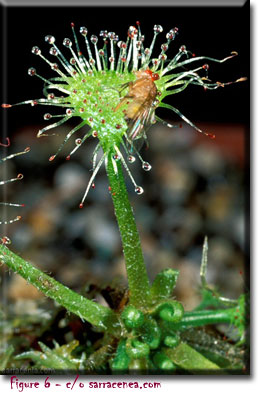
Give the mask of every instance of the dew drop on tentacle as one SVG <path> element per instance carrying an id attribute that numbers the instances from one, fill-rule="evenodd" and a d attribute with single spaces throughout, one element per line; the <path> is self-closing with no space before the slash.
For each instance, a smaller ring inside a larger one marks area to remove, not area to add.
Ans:
<path id="1" fill-rule="evenodd" d="M 149 171 L 153 168 L 152 167 L 148 162 L 143 162 L 142 165 L 143 170 L 148 171 Z"/>
<path id="2" fill-rule="evenodd" d="M 34 46 L 31 51 L 32 53 L 36 55 L 40 55 L 41 53 L 41 51 L 39 47 L 38 46 Z"/>
<path id="3" fill-rule="evenodd" d="M 47 95 L 47 98 L 50 100 L 54 100 L 55 98 L 55 97 L 54 93 L 51 93 Z"/>
<path id="4" fill-rule="evenodd" d="M 51 47 L 49 51 L 50 54 L 54 56 L 58 56 L 58 51 L 55 47 Z"/>
<path id="5" fill-rule="evenodd" d="M 45 120 L 49 120 L 53 117 L 52 116 L 50 113 L 46 113 L 46 115 L 45 113 L 43 117 L 44 119 Z"/>
<path id="6" fill-rule="evenodd" d="M 67 110 L 66 108 L 66 113 L 68 116 L 72 116 L 73 112 L 74 112 L 73 109 L 68 108 Z"/>
<path id="7" fill-rule="evenodd" d="M 153 29 L 155 33 L 161 33 L 163 31 L 163 27 L 160 25 L 154 25 L 154 28 Z"/>
<path id="8" fill-rule="evenodd" d="M 131 155 L 129 155 L 128 158 L 128 162 L 130 163 L 134 163 L 136 160 L 135 156 Z"/>
<path id="9" fill-rule="evenodd" d="M 163 62 L 167 60 L 167 55 L 163 53 L 159 55 L 159 60 L 161 60 Z M 158 77 L 157 79 L 159 79 Z"/>
<path id="10" fill-rule="evenodd" d="M 166 35 L 167 40 L 172 41 L 174 38 L 175 40 L 175 37 L 178 32 L 178 28 L 176 26 L 175 28 L 170 30 Z"/>
<path id="11" fill-rule="evenodd" d="M 45 41 L 49 43 L 49 44 L 53 44 L 55 41 L 55 37 L 51 35 L 46 35 L 45 37 Z"/>
<path id="12" fill-rule="evenodd" d="M 117 46 L 121 49 L 122 48 L 126 48 L 126 43 L 123 41 L 118 41 Z"/>
<path id="13" fill-rule="evenodd" d="M 107 30 L 101 30 L 99 34 L 101 38 L 102 36 L 104 40 L 105 39 L 108 37 L 108 33 Z"/>
<path id="14" fill-rule="evenodd" d="M 118 38 L 116 34 L 114 33 L 116 32 L 108 32 L 107 35 L 110 40 L 115 40 L 116 42 Z"/>
<path id="15" fill-rule="evenodd" d="M 52 69 L 56 71 L 59 70 L 59 67 L 57 63 L 54 63 L 51 67 Z"/>
<path id="16" fill-rule="evenodd" d="M 72 47 L 72 42 L 69 38 L 65 38 L 63 41 L 63 45 L 68 48 Z"/>
<path id="17" fill-rule="evenodd" d="M 78 146 L 81 145 L 82 141 L 82 139 L 78 138 L 75 140 L 75 144 Z"/>
<path id="18" fill-rule="evenodd" d="M 136 186 L 135 188 L 135 192 L 139 195 L 143 194 L 144 191 L 142 187 L 140 186 Z"/>
<path id="19" fill-rule="evenodd" d="M 153 67 L 154 67 L 158 66 L 159 60 L 155 58 L 153 59 L 152 60 Z"/>
<path id="20" fill-rule="evenodd" d="M 90 39 L 90 41 L 94 44 L 96 44 L 98 41 L 98 37 L 96 35 L 92 35 Z"/>
<path id="21" fill-rule="evenodd" d="M 166 43 L 165 43 L 161 45 L 161 48 L 163 52 L 166 52 L 168 48 L 168 44 Z"/>
<path id="22" fill-rule="evenodd" d="M 32 76 L 36 75 L 36 69 L 32 67 L 28 69 L 28 75 Z"/>
<path id="23" fill-rule="evenodd" d="M 82 35 L 83 36 L 87 36 L 88 32 L 88 29 L 85 27 L 80 27 L 80 32 Z"/>

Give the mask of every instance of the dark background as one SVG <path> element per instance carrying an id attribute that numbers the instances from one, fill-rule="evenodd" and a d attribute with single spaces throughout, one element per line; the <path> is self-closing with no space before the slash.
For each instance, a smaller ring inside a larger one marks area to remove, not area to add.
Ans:
<path id="1" fill-rule="evenodd" d="M 248 81 L 206 92 L 201 87 L 191 86 L 181 93 L 167 99 L 189 119 L 204 130 L 216 133 L 216 140 L 211 140 L 197 133 L 183 123 L 183 129 L 172 130 L 158 125 L 151 127 L 148 137 L 151 149 L 141 155 L 154 166 L 149 174 L 142 171 L 137 161 L 131 168 L 138 183 L 144 187 L 145 193 L 136 197 L 132 185 L 126 177 L 131 202 L 134 208 L 150 278 L 165 267 L 179 268 L 181 272 L 177 297 L 190 309 L 196 304 L 202 243 L 205 235 L 209 236 L 209 281 L 217 285 L 225 296 L 236 297 L 243 291 L 244 283 L 240 276 L 247 271 L 248 245 L 248 226 L 249 148 L 249 120 L 250 102 L 249 87 L 250 36 L 249 2 L 242 8 L 169 7 L 75 8 L 3 8 L 3 83 L 2 102 L 11 103 L 43 97 L 41 80 L 28 76 L 27 69 L 32 66 L 45 78 L 54 77 L 53 73 L 45 62 L 31 53 L 31 47 L 38 45 L 49 60 L 49 45 L 43 39 L 48 34 L 55 35 L 57 46 L 62 50 L 64 37 L 72 37 L 70 23 L 74 21 L 76 30 L 85 25 L 91 34 L 99 35 L 100 30 L 115 31 L 125 42 L 128 27 L 140 20 L 142 32 L 145 36 L 145 47 L 149 47 L 153 36 L 153 24 L 161 24 L 165 30 L 158 36 L 153 56 L 157 57 L 160 52 L 160 45 L 166 41 L 165 34 L 175 26 L 179 28 L 179 33 L 167 52 L 169 60 L 175 55 L 182 44 L 197 55 L 205 55 L 220 59 L 237 50 L 238 56 L 222 64 L 210 63 L 209 76 L 213 81 L 230 82 L 246 75 Z M 31 107 L 27 105 L 3 110 L 4 121 L 3 130 L 11 139 L 11 147 L 5 150 L 7 155 L 31 145 L 31 152 L 8 163 L 4 179 L 13 177 L 20 172 L 24 174 L 24 180 L 5 187 L 4 201 L 25 203 L 26 207 L 20 210 L 8 208 L 5 219 L 21 214 L 22 220 L 9 226 L 4 232 L 11 237 L 13 250 L 48 272 L 67 285 L 79 290 L 88 281 L 98 282 L 125 275 L 120 240 L 117 230 L 104 169 L 97 175 L 95 191 L 91 191 L 83 211 L 78 208 L 89 178 L 94 141 L 90 140 L 68 163 L 64 158 L 73 147 L 70 142 L 52 163 L 47 160 L 56 150 L 74 124 L 58 128 L 58 137 L 37 139 L 37 131 L 48 123 L 42 119 L 44 113 L 53 110 L 42 106 Z M 177 116 L 169 111 L 162 111 L 161 118 L 180 122 Z M 19 287 L 15 282 L 9 294 L 12 298 Z M 79 44 L 84 52 L 86 46 L 78 33 Z"/>

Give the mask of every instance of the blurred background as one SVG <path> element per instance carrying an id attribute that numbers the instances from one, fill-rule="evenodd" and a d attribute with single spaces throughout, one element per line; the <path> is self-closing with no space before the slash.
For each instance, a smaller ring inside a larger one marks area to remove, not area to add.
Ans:
<path id="1" fill-rule="evenodd" d="M 208 282 L 214 284 L 227 297 L 236 298 L 244 289 L 248 271 L 249 245 L 249 114 L 250 110 L 249 81 L 208 92 L 194 86 L 167 100 L 200 128 L 217 136 L 212 140 L 198 133 L 169 111 L 159 109 L 158 116 L 172 123 L 182 124 L 182 128 L 172 129 L 156 124 L 148 131 L 149 149 L 141 151 L 142 157 L 152 165 L 151 172 L 144 172 L 139 161 L 129 165 L 138 185 L 143 185 L 144 195 L 137 196 L 127 174 L 126 182 L 140 233 L 147 268 L 151 281 L 161 269 L 169 267 L 181 270 L 175 296 L 184 303 L 185 309 L 192 309 L 199 301 L 199 273 L 203 240 L 206 234 L 209 240 Z M 1 229 L 1 235 L 8 235 L 12 242 L 11 249 L 64 284 L 78 291 L 88 283 L 106 284 L 118 277 L 124 285 L 126 281 L 120 238 L 115 219 L 104 168 L 99 173 L 95 181 L 96 188 L 90 191 L 84 209 L 78 208 L 91 174 L 91 156 L 96 143 L 94 139 L 88 141 L 69 161 L 64 160 L 74 146 L 75 139 L 69 142 L 53 162 L 49 162 L 49 157 L 54 154 L 66 135 L 80 120 L 73 120 L 56 130 L 58 136 L 36 139 L 37 131 L 48 124 L 42 119 L 47 107 L 18 106 L 2 112 L 3 122 L 2 143 L 7 135 L 12 142 L 9 148 L 1 148 L 1 157 L 20 151 L 30 145 L 31 151 L 1 166 L 2 179 L 9 179 L 22 172 L 24 179 L 4 187 L 2 201 L 25 204 L 24 208 L 4 208 L 0 219 L 7 220 L 22 214 L 22 220 Z M 168 51 L 168 59 L 173 57 L 182 44 L 197 55 L 206 55 L 221 59 L 229 55 L 231 51 L 237 51 L 240 55 L 223 64 L 210 64 L 209 77 L 214 81 L 228 82 L 244 76 L 249 77 L 249 4 L 241 8 L 165 8 L 125 8 L 25 8 L 3 8 L 3 64 L 4 68 L 2 102 L 11 103 L 43 97 L 40 79 L 28 77 L 27 69 L 34 66 L 38 73 L 46 78 L 54 77 L 53 73 L 42 60 L 31 53 L 32 46 L 37 45 L 48 58 L 49 46 L 43 41 L 46 34 L 53 34 L 60 49 L 65 37 L 73 38 L 69 23 L 74 22 L 78 32 L 80 26 L 86 26 L 91 34 L 99 35 L 100 30 L 114 31 L 125 41 L 128 27 L 140 20 L 142 32 L 145 36 L 145 47 L 149 46 L 153 36 L 153 24 L 161 24 L 165 31 L 158 36 L 153 57 L 158 56 L 161 44 L 165 42 L 165 34 L 176 25 L 180 31 Z M 6 278 L 6 298 L 14 301 L 42 297 L 18 276 L 13 275 Z M 82 137 L 86 128 L 78 132 L 77 137 Z M 80 45 L 85 47 L 78 33 Z M 2 274 L 7 268 L 1 267 Z"/>

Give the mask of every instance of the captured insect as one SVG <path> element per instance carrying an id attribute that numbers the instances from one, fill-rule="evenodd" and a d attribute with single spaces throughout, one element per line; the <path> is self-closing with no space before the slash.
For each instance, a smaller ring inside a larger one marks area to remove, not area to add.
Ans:
<path id="1" fill-rule="evenodd" d="M 154 82 L 160 78 L 158 73 L 153 73 L 148 67 L 148 69 L 135 72 L 137 79 L 122 85 L 121 88 L 120 93 L 127 88 L 129 88 L 128 92 L 120 101 L 114 110 L 116 111 L 125 104 L 129 104 L 128 105 L 125 111 L 126 116 L 126 120 L 128 124 L 127 138 L 129 143 L 132 145 L 134 140 L 144 138 L 146 141 L 146 136 L 145 132 L 152 124 L 156 122 L 154 113 L 156 106 L 159 102 L 156 98 L 159 92 Z"/>

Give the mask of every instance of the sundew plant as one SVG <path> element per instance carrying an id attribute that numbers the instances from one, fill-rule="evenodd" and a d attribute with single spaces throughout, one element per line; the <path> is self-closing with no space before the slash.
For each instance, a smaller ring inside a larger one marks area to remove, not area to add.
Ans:
<path id="1" fill-rule="evenodd" d="M 50 154 L 49 161 L 54 161 L 61 150 L 66 150 L 67 141 L 75 138 L 75 146 L 67 156 L 67 161 L 79 149 L 83 150 L 89 139 L 96 139 L 96 144 L 92 158 L 92 173 L 78 207 L 84 210 L 89 190 L 95 187 L 95 180 L 101 167 L 105 167 L 109 183 L 109 188 L 121 237 L 128 282 L 128 292 L 116 309 L 105 306 L 76 293 L 14 254 L 5 243 L 0 247 L 2 262 L 60 305 L 92 325 L 94 329 L 104 334 L 97 344 L 86 347 L 75 340 L 63 345 L 55 343 L 52 349 L 40 342 L 41 351 L 32 349 L 11 358 L 12 351 L 7 347 L 6 365 L 2 369 L 17 361 L 31 361 L 37 369 L 50 369 L 66 371 L 124 373 L 135 371 L 139 373 L 158 372 L 172 374 L 197 372 L 220 373 L 227 370 L 231 372 L 246 369 L 243 357 L 243 345 L 245 341 L 246 319 L 246 298 L 243 294 L 236 300 L 227 299 L 206 283 L 208 241 L 206 236 L 203 247 L 201 267 L 202 301 L 193 311 L 185 312 L 182 304 L 174 298 L 173 293 L 180 272 L 171 267 L 159 273 L 151 285 L 148 278 L 138 231 L 125 184 L 125 175 L 130 178 L 136 193 L 140 195 L 144 192 L 143 187 L 137 184 L 130 165 L 137 159 L 144 171 L 151 171 L 152 165 L 142 159 L 142 146 L 148 146 L 150 126 L 158 122 L 172 128 L 179 128 L 179 124 L 170 124 L 159 117 L 156 110 L 160 107 L 167 109 L 207 138 L 214 139 L 214 134 L 202 130 L 195 125 L 178 109 L 167 103 L 168 96 L 178 94 L 193 84 L 204 90 L 221 89 L 234 82 L 214 82 L 209 77 L 210 63 L 223 63 L 238 55 L 235 50 L 222 59 L 195 55 L 182 45 L 174 56 L 167 56 L 178 33 L 177 26 L 164 34 L 162 25 L 154 25 L 152 42 L 147 43 L 139 22 L 129 27 L 124 42 L 113 32 L 101 31 L 99 37 L 90 34 L 85 26 L 78 28 L 71 22 L 72 33 L 70 38 L 65 37 L 62 43 L 57 43 L 53 35 L 45 35 L 46 48 L 33 47 L 31 52 L 48 64 L 52 73 L 49 78 L 42 76 L 33 66 L 28 69 L 28 75 L 43 81 L 44 97 L 31 99 L 15 104 L 2 104 L 3 109 L 25 104 L 46 106 L 47 112 L 43 115 L 48 124 L 37 133 L 37 138 L 51 136 L 59 126 L 74 117 L 79 120 L 78 124 L 67 133 L 56 152 Z M 200 335 L 202 346 L 191 345 L 187 334 L 195 336 L 196 329 L 211 324 L 228 324 L 238 331 L 237 345 L 227 344 L 219 338 L 214 338 L 214 345 L 206 333 Z M 77 132 L 86 124 L 90 128 L 82 138 L 77 138 Z M 52 107 L 59 107 L 60 114 L 52 114 Z M 159 37 L 161 37 L 159 53 L 157 49 Z M 246 78 L 239 78 L 235 82 L 241 82 Z"/>

